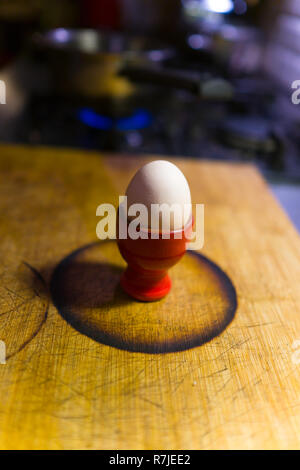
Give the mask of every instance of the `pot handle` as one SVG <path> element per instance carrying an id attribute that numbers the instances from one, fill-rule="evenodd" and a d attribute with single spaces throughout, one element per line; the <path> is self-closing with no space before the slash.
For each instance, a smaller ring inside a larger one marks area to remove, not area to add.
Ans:
<path id="1" fill-rule="evenodd" d="M 135 82 L 147 83 L 175 88 L 188 91 L 189 92 L 196 95 L 202 99 L 226 101 L 232 99 L 234 94 L 234 89 L 230 82 L 222 78 L 212 77 L 207 78 L 201 77 L 197 74 L 183 72 L 172 69 L 168 69 L 155 65 L 138 65 L 127 62 L 123 66 L 119 71 L 119 75 L 122 75 Z"/>

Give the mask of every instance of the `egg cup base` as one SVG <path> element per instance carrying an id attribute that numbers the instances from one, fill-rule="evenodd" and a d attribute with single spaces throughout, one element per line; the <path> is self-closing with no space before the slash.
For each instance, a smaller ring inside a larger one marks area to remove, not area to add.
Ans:
<path id="1" fill-rule="evenodd" d="M 171 288 L 172 282 L 167 272 L 160 273 L 159 277 L 152 274 L 152 279 L 149 278 L 149 272 L 144 272 L 144 276 L 140 269 L 138 272 L 133 268 L 129 266 L 124 272 L 120 282 L 123 289 L 126 293 L 135 299 L 140 301 L 149 302 L 160 300 L 168 294 Z"/>

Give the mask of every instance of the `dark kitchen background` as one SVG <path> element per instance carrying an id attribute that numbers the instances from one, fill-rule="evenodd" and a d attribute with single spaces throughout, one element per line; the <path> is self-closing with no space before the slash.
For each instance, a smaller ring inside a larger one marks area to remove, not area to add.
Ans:
<path id="1" fill-rule="evenodd" d="M 251 162 L 258 166 L 296 225 L 300 230 L 300 107 L 292 103 L 292 82 L 300 79 L 300 3 L 296 0 L 80 0 L 0 0 L 0 79 L 6 83 L 6 105 L 0 105 L 0 141 L 22 143 L 32 145 L 63 146 L 131 154 L 156 154 L 233 161 Z"/>

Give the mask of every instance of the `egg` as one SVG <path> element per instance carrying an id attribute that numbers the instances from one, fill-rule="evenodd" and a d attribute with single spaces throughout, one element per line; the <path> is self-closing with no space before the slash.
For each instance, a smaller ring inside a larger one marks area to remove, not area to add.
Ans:
<path id="1" fill-rule="evenodd" d="M 126 192 L 128 209 L 132 204 L 142 204 L 147 207 L 148 215 L 148 222 L 147 227 L 153 230 L 167 230 L 169 227 L 171 231 L 182 229 L 191 217 L 192 210 L 190 189 L 187 180 L 179 168 L 171 162 L 163 160 L 155 160 L 145 165 L 139 169 L 131 181 Z M 153 204 L 158 205 L 166 204 L 167 208 L 161 209 L 157 206 L 152 206 Z M 170 215 L 167 221 L 169 210 Z"/>

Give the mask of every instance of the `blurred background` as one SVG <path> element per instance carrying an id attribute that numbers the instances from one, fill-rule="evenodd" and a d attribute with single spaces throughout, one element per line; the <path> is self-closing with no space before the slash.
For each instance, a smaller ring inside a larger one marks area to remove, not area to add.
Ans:
<path id="1" fill-rule="evenodd" d="M 131 154 L 156 154 L 233 161 L 252 162 L 261 170 L 300 231 L 300 105 L 292 104 L 292 82 L 300 79 L 300 2 L 295 0 L 53 0 L 0 0 L 0 79 L 6 84 L 6 105 L 0 105 L 0 141 L 32 145 L 63 146 Z"/>

